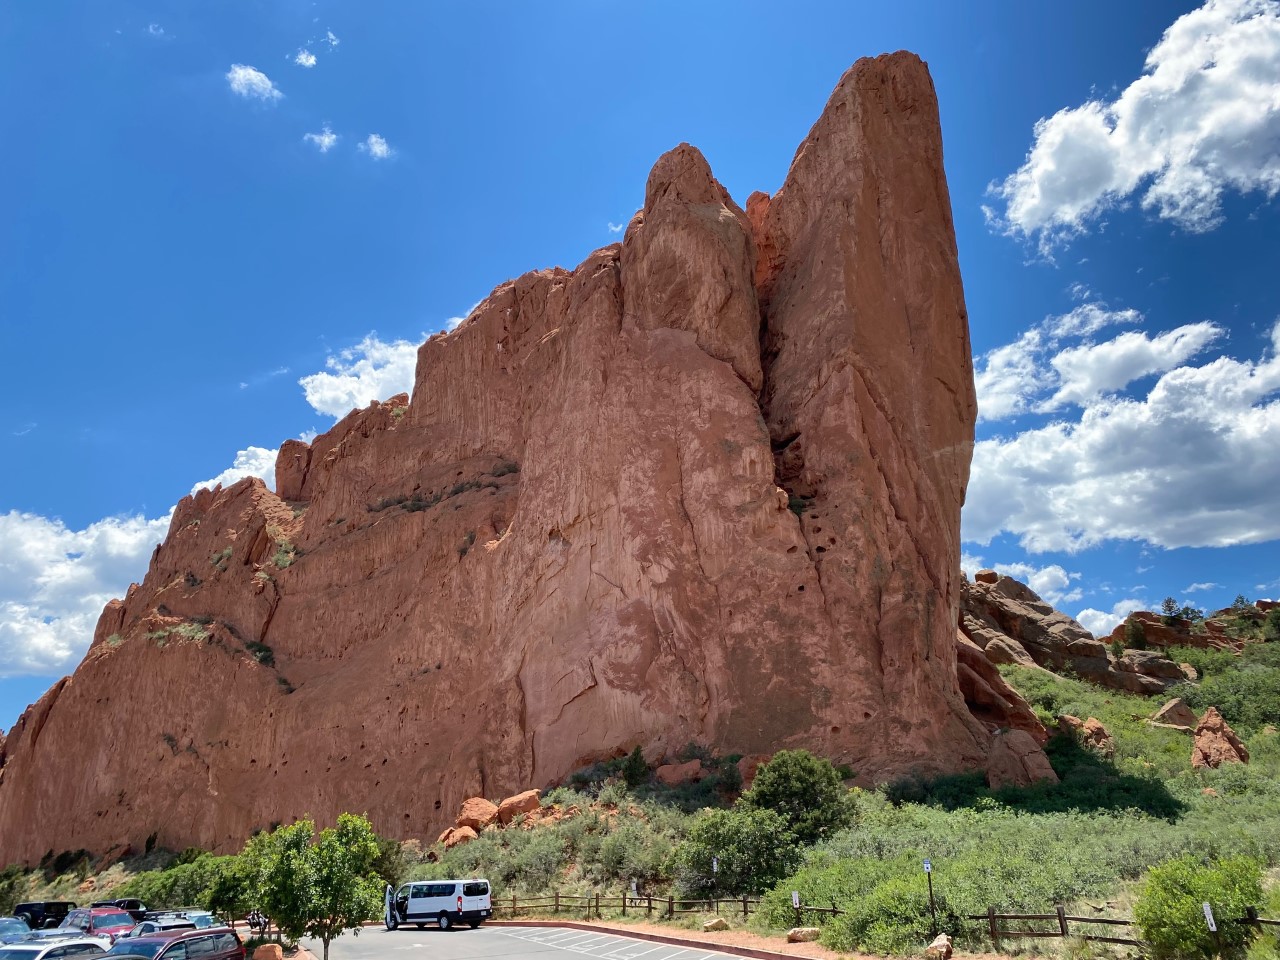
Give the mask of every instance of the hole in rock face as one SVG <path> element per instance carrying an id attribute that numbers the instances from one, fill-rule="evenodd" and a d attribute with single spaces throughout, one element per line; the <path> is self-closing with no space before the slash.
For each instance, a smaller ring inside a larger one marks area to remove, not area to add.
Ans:
<path id="1" fill-rule="evenodd" d="M 832 733 L 839 733 L 841 729 L 839 725 L 833 725 L 830 729 Z"/>
<path id="2" fill-rule="evenodd" d="M 872 713 L 868 711 L 864 711 L 864 719 L 871 719 L 872 715 Z"/>
<path id="3" fill-rule="evenodd" d="M 822 532 L 822 528 L 819 526 L 815 526 L 813 529 L 813 533 L 817 534 Z"/>
<path id="4" fill-rule="evenodd" d="M 837 542 L 835 537 L 829 537 L 828 540 L 828 544 L 834 546 Z"/>
<path id="5" fill-rule="evenodd" d="M 800 584 L 797 588 L 797 592 L 804 592 L 805 588 L 805 586 Z"/>
<path id="6" fill-rule="evenodd" d="M 440 800 L 436 800 L 434 804 L 434 809 L 438 810 L 441 809 L 441 805 L 442 805 Z"/>
<path id="7" fill-rule="evenodd" d="M 822 546 L 815 547 L 815 552 L 820 554 L 826 552 L 826 547 Z"/>
<path id="8" fill-rule="evenodd" d="M 790 547 L 785 551 L 789 554 L 793 554 L 797 552 L 797 547 L 794 545 Z"/>

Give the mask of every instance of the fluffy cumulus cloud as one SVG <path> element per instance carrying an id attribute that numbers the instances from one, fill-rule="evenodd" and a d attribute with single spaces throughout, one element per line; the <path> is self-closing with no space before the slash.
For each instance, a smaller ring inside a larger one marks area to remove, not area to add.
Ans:
<path id="1" fill-rule="evenodd" d="M 1097 374 L 1082 368 L 1069 379 L 1060 371 L 1047 387 L 1004 391 L 1003 406 L 1049 409 L 1068 403 L 1082 404 L 1077 418 L 1063 418 L 1010 436 L 983 439 L 977 443 L 963 521 L 966 541 L 985 544 L 1002 532 L 1013 534 L 1027 551 L 1076 551 L 1113 539 L 1142 540 L 1162 547 L 1234 545 L 1280 539 L 1280 513 L 1274 509 L 1276 489 L 1280 489 L 1280 321 L 1275 322 L 1269 346 L 1256 361 L 1221 356 L 1201 365 L 1177 365 L 1176 357 L 1188 355 L 1217 334 L 1206 326 L 1194 325 L 1146 341 L 1137 358 L 1119 362 L 1109 355 Z M 1145 395 L 1120 396 L 1103 392 L 1140 370 L 1164 370 Z M 1165 355 L 1153 361 L 1152 346 L 1163 342 Z M 1115 355 L 1132 353 L 1132 343 L 1114 346 Z"/>
<path id="2" fill-rule="evenodd" d="M 144 575 L 152 550 L 168 531 L 169 517 L 148 520 L 142 517 L 106 518 L 74 531 L 57 519 L 12 511 L 0 515 L 0 676 L 61 674 L 71 669 L 89 645 L 100 611 L 110 598 L 123 596 L 130 582 Z"/>
<path id="3" fill-rule="evenodd" d="M 238 95 L 247 99 L 255 99 L 266 102 L 273 102 L 282 98 L 283 94 L 265 74 L 253 67 L 241 64 L 233 64 L 226 77 L 231 90 Z"/>
<path id="4" fill-rule="evenodd" d="M 1146 58 L 1144 73 L 1111 100 L 1093 100 L 1061 111 L 1036 124 L 1033 144 L 1023 166 L 990 190 L 1004 209 L 987 211 L 991 221 L 1010 234 L 1037 239 L 1044 251 L 1083 231 L 1107 211 L 1137 194 L 1145 211 L 1194 232 L 1212 229 L 1220 220 L 1220 200 L 1224 191 L 1257 192 L 1272 198 L 1280 191 L 1280 0 L 1211 0 L 1174 21 Z"/>
<path id="5" fill-rule="evenodd" d="M 373 132 L 359 146 L 360 150 L 376 160 L 382 160 L 390 158 L 395 152 L 383 137 Z"/>
<path id="6" fill-rule="evenodd" d="M 416 344 L 401 340 L 386 343 L 371 333 L 359 343 L 328 358 L 325 370 L 299 379 L 307 401 L 318 413 L 340 418 L 355 408 L 366 406 L 375 399 L 382 400 L 412 389 L 418 348 Z"/>
<path id="7" fill-rule="evenodd" d="M 1150 609 L 1150 604 L 1144 599 L 1130 597 L 1117 602 L 1106 611 L 1093 608 L 1085 608 L 1075 615 L 1076 620 L 1096 637 L 1101 637 L 1108 634 L 1133 611 Z"/>
<path id="8" fill-rule="evenodd" d="M 1054 564 L 1039 567 L 1023 562 L 996 562 L 988 565 L 981 556 L 965 553 L 961 559 L 961 568 L 971 579 L 978 570 L 989 568 L 1025 583 L 1043 599 L 1055 607 L 1060 607 L 1064 604 L 1079 601 L 1083 595 L 1083 590 L 1079 584 L 1081 573 L 1069 572 L 1060 565 Z"/>
<path id="9" fill-rule="evenodd" d="M 274 488 L 274 472 L 278 449 L 268 449 L 255 446 L 251 446 L 236 453 L 233 465 L 213 478 L 196 483 L 192 488 L 192 493 L 204 488 L 213 488 L 219 485 L 227 487 L 248 476 L 256 476 L 262 479 L 269 488 Z"/>
<path id="10" fill-rule="evenodd" d="M 297 65 L 308 69 L 315 66 L 317 62 L 317 57 L 309 49 L 303 48 L 298 50 L 292 61 Z"/>
<path id="11" fill-rule="evenodd" d="M 305 142 L 311 143 L 322 153 L 326 153 L 337 143 L 339 136 L 334 133 L 328 124 L 324 124 L 320 133 L 306 133 L 303 138 Z"/>

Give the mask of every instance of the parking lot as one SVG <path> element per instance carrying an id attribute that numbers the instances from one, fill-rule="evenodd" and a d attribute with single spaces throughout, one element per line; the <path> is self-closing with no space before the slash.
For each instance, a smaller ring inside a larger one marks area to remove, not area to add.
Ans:
<path id="1" fill-rule="evenodd" d="M 389 932 L 380 927 L 368 927 L 357 937 L 346 934 L 331 945 L 330 960 L 377 960 L 385 957 L 410 959 L 429 956 L 434 960 L 515 960 L 566 960 L 573 955 L 594 957 L 600 960 L 723 960 L 729 955 L 697 948 L 682 948 L 675 945 L 654 943 L 612 933 L 553 927 L 529 927 L 503 926 L 441 932 L 430 927 L 421 931 L 411 927 Z M 318 958 L 322 953 L 319 943 L 303 942 Z"/>

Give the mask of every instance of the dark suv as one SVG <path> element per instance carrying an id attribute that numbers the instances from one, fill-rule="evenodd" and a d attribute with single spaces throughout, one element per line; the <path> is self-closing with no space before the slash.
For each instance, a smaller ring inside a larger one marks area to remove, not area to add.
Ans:
<path id="1" fill-rule="evenodd" d="M 147 960 L 245 960 L 245 950 L 236 933 L 228 927 L 216 927 L 200 930 L 188 930 L 150 935 L 119 940 L 106 956 L 147 958 Z"/>
<path id="2" fill-rule="evenodd" d="M 39 902 L 19 903 L 14 910 L 14 915 L 25 921 L 30 928 L 39 929 L 58 926 L 71 910 L 76 909 L 77 903 L 68 901 L 45 901 Z"/>

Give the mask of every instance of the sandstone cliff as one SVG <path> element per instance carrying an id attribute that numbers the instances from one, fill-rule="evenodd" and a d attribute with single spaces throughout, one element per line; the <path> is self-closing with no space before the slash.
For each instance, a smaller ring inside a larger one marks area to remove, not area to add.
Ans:
<path id="1" fill-rule="evenodd" d="M 574 270 L 544 269 L 500 285 L 458 329 L 421 345 L 413 394 L 353 412 L 310 445 L 290 441 L 280 451 L 275 494 L 255 479 L 183 499 L 142 583 L 106 607 L 85 662 L 27 712 L 9 736 L 0 784 L 0 862 L 35 859 L 51 848 L 105 849 L 123 843 L 233 850 L 252 830 L 307 813 L 329 822 L 342 810 L 368 811 L 378 829 L 395 836 L 436 836 L 465 799 L 553 783 L 584 762 L 641 745 L 654 758 L 695 739 L 720 752 L 757 753 L 800 744 L 853 766 L 864 780 L 955 770 L 983 762 L 991 735 L 966 707 L 957 679 L 959 521 L 972 448 L 975 408 L 970 352 L 933 87 L 923 62 L 902 53 L 859 62 L 843 77 L 775 196 L 757 194 L 740 210 L 695 148 L 682 144 L 657 161 L 623 243 L 596 251 Z"/>

